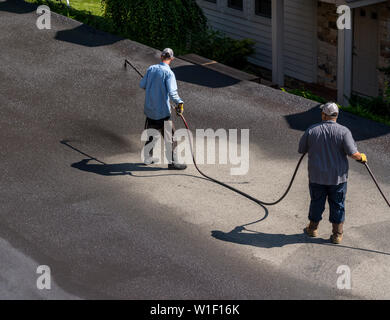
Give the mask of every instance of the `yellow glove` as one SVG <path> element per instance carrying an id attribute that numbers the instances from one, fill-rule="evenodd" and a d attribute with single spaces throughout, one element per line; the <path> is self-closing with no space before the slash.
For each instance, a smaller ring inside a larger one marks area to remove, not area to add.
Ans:
<path id="1" fill-rule="evenodd" d="M 367 162 L 367 156 L 363 153 L 361 153 L 361 160 L 358 160 L 358 162 L 363 163 L 363 164 Z"/>
<path id="2" fill-rule="evenodd" d="M 178 116 L 182 115 L 184 111 L 184 105 L 183 103 L 179 103 L 176 108 L 176 112 Z"/>

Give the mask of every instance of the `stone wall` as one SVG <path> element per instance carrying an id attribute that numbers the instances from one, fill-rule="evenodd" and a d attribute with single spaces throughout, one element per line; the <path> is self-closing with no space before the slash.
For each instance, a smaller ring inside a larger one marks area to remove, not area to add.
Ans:
<path id="1" fill-rule="evenodd" d="M 322 2 L 318 2 L 317 21 L 317 33 L 318 37 L 317 44 L 318 55 L 317 59 L 318 63 L 317 76 L 317 80 L 319 85 L 332 89 L 337 89 L 337 37 L 338 31 L 336 23 L 338 16 L 336 12 L 336 5 Z"/>

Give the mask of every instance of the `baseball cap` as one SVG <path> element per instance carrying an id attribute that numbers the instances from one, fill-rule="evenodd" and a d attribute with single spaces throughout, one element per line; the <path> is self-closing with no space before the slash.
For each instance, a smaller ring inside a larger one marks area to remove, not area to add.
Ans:
<path id="1" fill-rule="evenodd" d="M 332 102 L 327 102 L 329 103 L 324 104 L 320 107 L 322 110 L 322 112 L 329 116 L 334 116 L 338 114 L 339 113 L 339 109 L 336 103 Z"/>
<path id="2" fill-rule="evenodd" d="M 174 53 L 172 49 L 168 48 L 166 48 L 162 51 L 161 55 L 162 57 L 167 59 L 172 58 L 174 57 Z"/>

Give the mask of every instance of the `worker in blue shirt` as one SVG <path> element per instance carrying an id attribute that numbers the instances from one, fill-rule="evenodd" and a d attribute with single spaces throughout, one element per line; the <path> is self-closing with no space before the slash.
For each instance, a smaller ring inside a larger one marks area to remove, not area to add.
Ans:
<path id="1" fill-rule="evenodd" d="M 308 128 L 302 137 L 299 144 L 299 153 L 308 153 L 309 188 L 311 200 L 309 212 L 309 224 L 304 230 L 309 236 L 314 237 L 318 236 L 318 226 L 325 208 L 325 202 L 328 200 L 330 212 L 329 220 L 332 224 L 333 228 L 332 234 L 330 240 L 335 244 L 341 243 L 343 235 L 343 225 L 345 218 L 345 200 L 347 189 L 347 183 L 349 166 L 348 161 L 348 156 L 362 163 L 368 162 L 365 154 L 358 152 L 356 144 L 349 129 L 337 123 L 337 119 L 339 114 L 339 108 L 335 103 L 330 102 L 321 106 L 322 114 L 322 122 L 314 125 Z"/>
<path id="2" fill-rule="evenodd" d="M 140 83 L 140 87 L 145 90 L 145 96 L 144 113 L 146 117 L 145 129 L 154 129 L 159 131 L 162 135 L 174 133 L 174 127 L 171 121 L 171 113 L 170 100 L 172 100 L 176 106 L 175 108 L 178 115 L 183 114 L 183 100 L 179 97 L 176 79 L 174 74 L 170 67 L 171 62 L 174 60 L 174 54 L 171 48 L 167 48 L 162 51 L 161 58 L 161 63 L 150 66 Z M 175 150 L 177 145 L 171 138 L 169 146 L 166 142 L 167 157 L 169 162 L 168 169 L 181 170 L 186 169 L 187 165 L 178 163 Z M 153 148 L 147 148 L 149 150 L 145 156 L 144 164 L 151 164 L 160 160 L 153 157 Z M 164 132 L 164 122 L 169 121 L 173 132 Z M 148 141 L 146 142 L 145 147 L 152 143 L 149 147 L 153 147 L 156 142 L 154 137 L 150 136 Z"/>

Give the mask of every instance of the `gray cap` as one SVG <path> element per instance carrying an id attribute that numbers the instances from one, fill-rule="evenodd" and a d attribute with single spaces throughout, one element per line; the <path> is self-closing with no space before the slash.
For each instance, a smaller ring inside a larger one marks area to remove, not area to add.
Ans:
<path id="1" fill-rule="evenodd" d="M 329 103 L 324 104 L 320 107 L 322 110 L 322 112 L 329 116 L 334 116 L 338 114 L 339 113 L 339 109 L 336 103 L 332 102 L 327 102 Z"/>
<path id="2" fill-rule="evenodd" d="M 162 51 L 161 55 L 163 58 L 168 59 L 172 58 L 174 57 L 174 53 L 172 49 L 168 48 L 166 48 Z"/>

